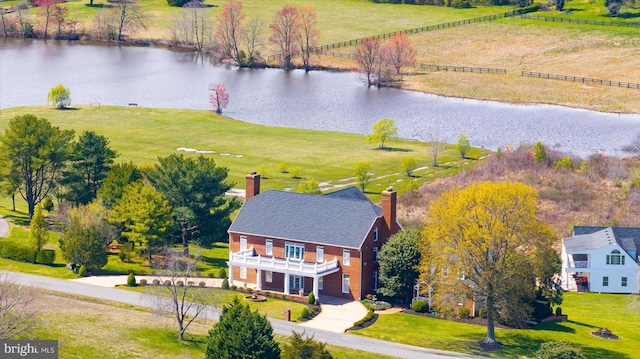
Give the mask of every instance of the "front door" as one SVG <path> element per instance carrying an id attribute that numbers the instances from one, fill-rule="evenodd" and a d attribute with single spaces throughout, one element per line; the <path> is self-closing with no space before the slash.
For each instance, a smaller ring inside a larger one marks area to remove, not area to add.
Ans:
<path id="1" fill-rule="evenodd" d="M 300 276 L 292 275 L 290 277 L 290 282 L 289 284 L 290 290 L 295 290 L 304 289 L 304 277 Z"/>

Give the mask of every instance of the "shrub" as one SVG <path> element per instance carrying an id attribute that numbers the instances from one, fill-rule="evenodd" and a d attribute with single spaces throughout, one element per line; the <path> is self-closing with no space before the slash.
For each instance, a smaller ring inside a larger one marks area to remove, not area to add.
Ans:
<path id="1" fill-rule="evenodd" d="M 136 285 L 136 279 L 134 273 L 129 273 L 127 280 L 127 286 L 131 287 L 135 287 Z"/>
<path id="2" fill-rule="evenodd" d="M 537 142 L 533 147 L 532 149 L 533 153 L 533 158 L 536 163 L 541 163 L 546 161 L 547 159 L 547 155 L 546 146 L 541 142 Z"/>
<path id="3" fill-rule="evenodd" d="M 85 264 L 81 265 L 79 269 L 78 274 L 81 277 L 85 277 L 87 274 L 87 269 L 85 265 L 83 265 Z"/>
<path id="4" fill-rule="evenodd" d="M 535 354 L 535 358 L 540 359 L 585 359 L 585 357 L 579 350 L 571 344 L 567 342 L 561 341 L 550 341 L 542 343 L 538 349 Z"/>
<path id="5" fill-rule="evenodd" d="M 300 176 L 301 170 L 299 166 L 294 166 L 289 169 L 289 173 L 292 178 L 300 178 Z"/>
<path id="6" fill-rule="evenodd" d="M 479 310 L 479 316 L 483 318 L 483 319 L 487 319 L 488 313 L 488 312 L 487 308 L 482 308 L 480 309 Z"/>
<path id="7" fill-rule="evenodd" d="M 311 304 L 315 304 L 316 298 L 315 300 L 315 296 L 313 292 L 312 292 L 310 293 L 309 294 L 307 299 L 307 303 L 313 305 Z"/>
<path id="8" fill-rule="evenodd" d="M 201 287 L 206 287 L 206 283 L 204 281 L 200 281 L 202 282 L 199 282 L 199 287 L 203 288 Z"/>
<path id="9" fill-rule="evenodd" d="M 362 319 L 354 323 L 354 326 L 363 326 L 363 325 L 374 317 L 374 312 L 371 310 L 369 310 L 366 316 Z"/>
<path id="10" fill-rule="evenodd" d="M 301 311 L 300 317 L 305 319 L 308 318 L 310 314 L 308 308 L 306 307 L 304 307 Z"/>
<path id="11" fill-rule="evenodd" d="M 555 315 L 560 316 L 562 315 L 562 308 L 560 307 L 556 307 L 555 310 Z"/>
<path id="12" fill-rule="evenodd" d="M 236 289 L 235 285 L 232 285 L 230 288 L 228 280 L 225 278 L 222 283 L 221 287 L 223 288 L 221 289 L 229 289 L 234 290 Z"/>
<path id="13" fill-rule="evenodd" d="M 177 282 L 176 280 L 176 284 L 178 287 L 182 287 L 184 286 L 184 282 L 182 280 L 178 280 Z"/>
<path id="14" fill-rule="evenodd" d="M 54 250 L 46 249 L 44 249 L 37 252 L 36 262 L 40 264 L 48 265 L 52 265 L 53 264 L 55 260 L 56 254 Z"/>
<path id="15" fill-rule="evenodd" d="M 156 286 L 160 285 L 161 281 L 158 279 L 153 279 L 152 281 L 152 285 Z"/>
<path id="16" fill-rule="evenodd" d="M 225 269 L 223 268 L 221 268 L 219 272 L 219 278 L 225 278 L 227 277 L 227 273 Z"/>
<path id="17" fill-rule="evenodd" d="M 193 281 L 187 281 L 187 286 L 191 287 L 195 286 L 195 282 Z"/>
<path id="18" fill-rule="evenodd" d="M 425 301 L 427 300 L 420 299 L 415 301 L 412 304 L 412 309 L 415 311 L 419 313 L 424 313 L 428 311 L 428 303 Z"/>
<path id="19" fill-rule="evenodd" d="M 139 282 L 139 285 L 142 286 L 146 286 L 148 283 L 149 282 L 145 279 L 141 279 Z"/>
<path id="20" fill-rule="evenodd" d="M 214 273 L 212 272 L 210 272 L 206 275 L 210 278 L 214 278 Z"/>
<path id="21" fill-rule="evenodd" d="M 573 164 L 571 159 L 570 156 L 566 155 L 561 159 L 554 162 L 553 166 L 555 169 L 562 168 L 571 169 L 573 168 Z"/>
<path id="22" fill-rule="evenodd" d="M 165 280 L 164 282 L 164 286 L 171 286 L 171 284 L 172 284 L 170 280 Z"/>
<path id="23" fill-rule="evenodd" d="M 283 162 L 278 165 L 278 171 L 281 173 L 288 173 L 289 165 L 285 162 Z"/>
<path id="24" fill-rule="evenodd" d="M 43 200 L 42 204 L 42 208 L 49 212 L 54 209 L 54 204 L 51 198 L 47 197 Z"/>
<path id="25" fill-rule="evenodd" d="M 458 314 L 459 318 L 464 319 L 468 319 L 469 317 L 470 312 L 469 308 L 465 307 L 460 307 L 458 311 Z"/>
<path id="26" fill-rule="evenodd" d="M 23 246 L 17 245 L 11 242 L 2 242 L 0 245 L 0 256 L 6 258 L 22 262 L 34 263 L 36 262 L 37 252 L 36 250 L 30 247 Z"/>

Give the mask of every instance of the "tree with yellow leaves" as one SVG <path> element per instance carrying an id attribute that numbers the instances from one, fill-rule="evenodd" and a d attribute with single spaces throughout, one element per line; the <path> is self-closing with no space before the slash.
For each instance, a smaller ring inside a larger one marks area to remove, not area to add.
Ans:
<path id="1" fill-rule="evenodd" d="M 558 271 L 558 256 L 552 246 L 557 237 L 546 223 L 536 217 L 537 190 L 518 182 L 506 182 L 502 183 L 484 182 L 473 184 L 465 188 L 455 188 L 444 194 L 431 205 L 419 245 L 422 257 L 421 269 L 421 279 L 427 281 L 433 287 L 436 303 L 445 303 L 452 299 L 442 299 L 448 294 L 454 294 L 460 298 L 469 297 L 486 302 L 487 316 L 487 329 L 486 344 L 497 344 L 495 337 L 494 321 L 498 319 L 514 326 L 522 325 L 531 316 L 533 309 L 531 305 L 538 290 L 551 295 L 540 286 L 546 286 Z"/>

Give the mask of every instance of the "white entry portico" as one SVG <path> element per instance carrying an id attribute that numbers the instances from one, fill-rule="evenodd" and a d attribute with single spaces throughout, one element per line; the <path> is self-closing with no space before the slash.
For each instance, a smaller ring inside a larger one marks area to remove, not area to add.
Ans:
<path id="1" fill-rule="evenodd" d="M 308 277 L 313 278 L 313 286 L 312 291 L 316 299 L 319 299 L 319 280 L 323 277 L 338 272 L 340 268 L 336 258 L 329 262 L 317 263 L 305 262 L 302 260 L 292 259 L 292 256 L 285 259 L 266 256 L 256 255 L 256 251 L 252 247 L 248 249 L 235 252 L 230 252 L 229 260 L 226 262 L 229 269 L 229 285 L 233 284 L 234 272 L 234 267 L 255 269 L 257 274 L 256 281 L 256 289 L 262 290 L 262 283 L 263 271 L 269 272 L 284 273 L 284 293 L 290 293 L 290 283 L 293 276 Z"/>

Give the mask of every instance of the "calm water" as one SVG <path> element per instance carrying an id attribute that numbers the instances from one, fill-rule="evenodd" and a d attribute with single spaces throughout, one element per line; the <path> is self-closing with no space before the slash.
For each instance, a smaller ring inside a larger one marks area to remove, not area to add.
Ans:
<path id="1" fill-rule="evenodd" d="M 0 39 L 0 109 L 17 106 L 45 104 L 48 90 L 60 82 L 71 89 L 73 104 L 100 103 L 104 105 L 125 105 L 136 102 L 139 106 L 193 109 L 211 109 L 208 100 L 208 83 L 222 83 L 226 85 L 231 99 L 224 115 L 254 123 L 290 127 L 361 133 L 368 133 L 373 123 L 383 117 L 395 118 L 400 136 L 422 140 L 439 139 L 454 143 L 459 133 L 466 133 L 473 145 L 495 149 L 500 146 L 541 141 L 552 147 L 582 155 L 600 151 L 612 155 L 623 156 L 628 155 L 622 150 L 640 130 L 640 115 L 618 115 L 546 105 L 515 105 L 484 101 L 456 99 L 392 89 L 365 88 L 354 73 L 286 71 L 274 69 L 245 70 L 214 65 L 191 54 L 155 48 L 122 46 L 82 45 L 65 42 Z"/>

